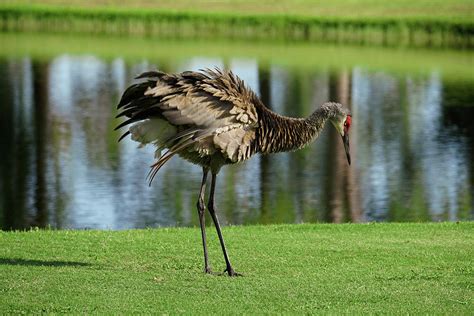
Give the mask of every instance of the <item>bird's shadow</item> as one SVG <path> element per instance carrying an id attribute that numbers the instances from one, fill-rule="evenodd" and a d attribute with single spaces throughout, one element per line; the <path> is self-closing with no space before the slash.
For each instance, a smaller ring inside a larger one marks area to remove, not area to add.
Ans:
<path id="1" fill-rule="evenodd" d="M 30 266 L 36 266 L 59 267 L 84 267 L 91 266 L 91 264 L 83 262 L 68 261 L 52 260 L 36 260 L 32 259 L 12 258 L 0 258 L 0 265 L 7 265 Z"/>

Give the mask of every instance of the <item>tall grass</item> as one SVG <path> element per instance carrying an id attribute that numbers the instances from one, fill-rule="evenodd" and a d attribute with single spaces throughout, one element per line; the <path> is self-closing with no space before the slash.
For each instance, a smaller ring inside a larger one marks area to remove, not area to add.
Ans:
<path id="1" fill-rule="evenodd" d="M 13 5 L 0 7 L 0 31 L 42 31 L 151 36 L 190 38 L 216 38 L 281 39 L 366 44 L 446 47 L 460 47 L 469 48 L 474 47 L 474 21 L 458 20 L 453 18 L 437 19 L 404 17 L 394 18 L 387 17 L 375 18 L 315 17 L 267 14 L 263 15 L 247 15 L 227 13 L 180 12 L 161 10 L 127 10 L 123 8 L 74 8 L 43 6 L 29 6 Z"/>

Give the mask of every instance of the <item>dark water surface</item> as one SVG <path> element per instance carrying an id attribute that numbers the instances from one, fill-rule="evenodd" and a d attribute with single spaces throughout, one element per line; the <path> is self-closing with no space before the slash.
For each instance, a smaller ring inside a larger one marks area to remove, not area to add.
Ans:
<path id="1" fill-rule="evenodd" d="M 370 221 L 449 221 L 474 219 L 474 80 L 447 80 L 436 68 L 423 74 L 396 73 L 356 66 L 344 69 L 293 68 L 249 58 L 206 58 L 197 56 L 183 60 L 125 62 L 118 52 L 116 57 L 106 59 L 93 55 L 58 54 L 49 58 L 11 57 L 0 59 L 0 229 L 11 229 L 32 227 L 120 229 L 165 226 L 186 226 L 198 224 L 195 208 L 201 176 L 201 168 L 174 157 L 159 173 L 151 187 L 144 180 L 153 160 L 153 147 L 139 148 L 129 139 L 117 144 L 119 133 L 112 130 L 117 123 L 115 105 L 123 91 L 141 71 L 157 68 L 171 72 L 217 66 L 231 69 L 247 82 L 274 111 L 291 116 L 306 116 L 326 100 L 338 101 L 349 106 L 353 114 L 353 126 L 351 132 L 352 166 L 348 168 L 340 138 L 329 125 L 316 143 L 298 152 L 254 157 L 245 163 L 224 168 L 218 178 L 218 204 L 221 221 L 228 224 Z"/>

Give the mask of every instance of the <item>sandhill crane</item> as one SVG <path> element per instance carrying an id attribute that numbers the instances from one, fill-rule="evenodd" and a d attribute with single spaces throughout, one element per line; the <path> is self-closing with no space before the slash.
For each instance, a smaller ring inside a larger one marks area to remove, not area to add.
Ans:
<path id="1" fill-rule="evenodd" d="M 238 275 L 234 270 L 229 259 L 216 212 L 214 199 L 217 175 L 222 166 L 241 162 L 258 153 L 266 154 L 300 149 L 318 137 L 328 119 L 342 137 L 348 162 L 350 165 L 349 140 L 349 130 L 351 123 L 351 116 L 348 110 L 337 103 L 325 103 L 307 118 L 293 118 L 280 115 L 269 110 L 252 91 L 245 86 L 244 82 L 230 71 L 212 70 L 207 69 L 196 72 L 189 71 L 177 74 L 169 74 L 157 71 L 146 72 L 135 78 L 147 80 L 132 85 L 126 89 L 117 107 L 121 111 L 116 117 L 125 116 L 129 118 L 119 125 L 116 129 L 129 125 L 129 129 L 120 137 L 119 141 L 131 133 L 131 139 L 144 144 L 152 144 L 157 147 L 155 154 L 156 162 L 152 164 L 148 177 L 150 184 L 160 168 L 176 154 L 192 163 L 202 166 L 203 173 L 197 205 L 204 255 L 204 272 L 211 273 L 208 258 L 205 227 L 205 190 L 209 170 L 212 176 L 207 208 L 215 225 L 226 264 L 226 271 L 230 277 Z M 168 150 L 161 155 L 163 149 Z"/>

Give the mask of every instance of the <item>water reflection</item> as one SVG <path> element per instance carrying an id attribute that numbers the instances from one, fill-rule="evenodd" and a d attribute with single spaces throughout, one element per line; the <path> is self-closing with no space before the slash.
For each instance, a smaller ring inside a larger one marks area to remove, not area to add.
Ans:
<path id="1" fill-rule="evenodd" d="M 351 132 L 352 166 L 348 168 L 340 138 L 332 129 L 325 130 L 316 144 L 298 152 L 256 157 L 243 164 L 224 168 L 219 179 L 218 203 L 223 222 L 236 224 L 249 223 L 379 221 L 428 221 L 473 219 L 474 174 L 473 165 L 474 129 L 468 117 L 473 117 L 474 101 L 472 83 L 453 84 L 445 81 L 439 73 L 433 72 L 427 76 L 395 75 L 383 72 L 372 72 L 359 68 L 337 70 L 294 70 L 251 59 L 222 59 L 193 58 L 180 63 L 165 61 L 153 63 L 146 61 L 129 65 L 119 58 L 108 62 L 93 56 L 73 56 L 63 55 L 50 60 L 11 59 L 0 61 L 0 149 L 2 156 L 0 171 L 0 227 L 4 229 L 51 226 L 61 228 L 104 228 L 117 229 L 174 225 L 197 225 L 195 205 L 201 176 L 201 169 L 177 158 L 170 161 L 161 171 L 150 189 L 144 179 L 152 160 L 152 148 L 137 149 L 137 144 L 129 140 L 117 143 L 118 133 L 114 132 L 116 110 L 115 105 L 121 93 L 138 72 L 157 67 L 168 72 L 217 66 L 230 68 L 246 81 L 273 110 L 287 115 L 304 116 L 325 101 L 332 100 L 347 104 L 351 109 L 355 123 Z"/>

